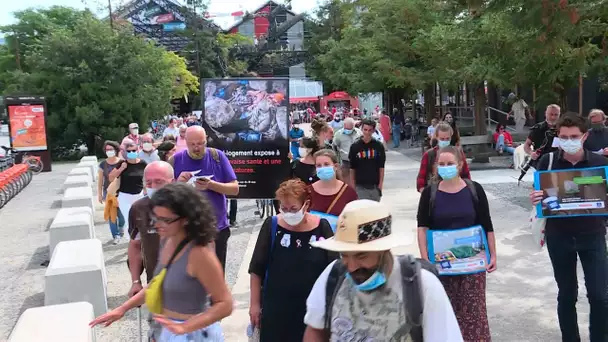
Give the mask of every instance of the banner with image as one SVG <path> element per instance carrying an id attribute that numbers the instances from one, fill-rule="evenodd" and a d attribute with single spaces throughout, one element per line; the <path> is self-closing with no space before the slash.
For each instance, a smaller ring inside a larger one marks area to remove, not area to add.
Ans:
<path id="1" fill-rule="evenodd" d="M 19 151 L 42 151 L 48 149 L 47 140 L 44 106 L 40 104 L 33 104 L 29 105 L 8 105 L 8 113 L 10 132 L 10 138 L 12 147 Z"/>
<path id="2" fill-rule="evenodd" d="M 538 218 L 552 218 L 582 216 L 608 216 L 607 187 L 606 179 L 608 178 L 608 167 L 591 167 L 593 168 L 559 170 L 543 171 L 536 171 L 534 178 L 535 178 L 534 185 L 536 190 L 542 190 L 544 194 L 543 198 L 536 208 Z"/>
<path id="3" fill-rule="evenodd" d="M 203 125 L 207 132 L 209 146 L 217 148 L 225 152 L 233 167 L 240 185 L 239 199 L 273 199 L 279 184 L 289 178 L 290 173 L 288 132 L 289 128 L 289 78 L 229 78 L 227 79 L 206 79 L 202 81 L 204 106 L 203 113 Z"/>
<path id="4" fill-rule="evenodd" d="M 427 245 L 429 262 L 435 264 L 440 275 L 459 275 L 480 273 L 485 272 L 490 259 L 489 249 L 485 232 L 481 226 L 477 225 L 472 227 L 459 229 L 447 230 L 427 230 Z"/>
<path id="5" fill-rule="evenodd" d="M 311 209 L 310 213 L 319 217 L 327 220 L 329 223 L 331 227 L 333 232 L 335 233 L 339 217 L 334 215 L 317 211 L 312 211 Z"/>

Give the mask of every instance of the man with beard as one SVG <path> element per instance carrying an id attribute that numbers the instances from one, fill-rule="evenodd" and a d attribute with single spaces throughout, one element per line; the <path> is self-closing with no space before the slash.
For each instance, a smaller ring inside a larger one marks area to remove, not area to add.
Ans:
<path id="1" fill-rule="evenodd" d="M 525 152 L 530 155 L 533 160 L 538 160 L 540 156 L 557 150 L 557 144 L 553 142 L 556 135 L 555 126 L 560 116 L 560 112 L 561 110 L 559 106 L 555 104 L 550 104 L 546 109 L 544 122 L 534 125 L 531 129 L 528 137 L 524 145 Z M 534 150 L 532 150 L 532 145 L 534 146 Z"/>
<path id="2" fill-rule="evenodd" d="M 304 321 L 307 326 L 303 342 L 338 341 L 428 341 L 459 342 L 463 341 L 459 326 L 447 295 L 437 276 L 427 269 L 433 269 L 434 265 L 406 256 L 396 257 L 391 254 L 390 249 L 408 243 L 407 238 L 391 232 L 392 215 L 384 204 L 369 200 L 357 200 L 347 204 L 339 218 L 336 235 L 330 238 L 311 243 L 316 247 L 340 253 L 342 257 L 330 264 L 318 278 L 307 300 L 307 310 Z"/>
<path id="3" fill-rule="evenodd" d="M 230 163 L 223 151 L 207 147 L 207 136 L 203 127 L 198 126 L 187 127 L 185 138 L 187 149 L 174 154 L 169 162 L 174 168 L 174 174 L 178 182 L 190 182 L 193 178 L 193 186 L 204 193 L 213 206 L 216 217 L 218 233 L 216 237 L 216 253 L 224 270 L 226 261 L 227 243 L 230 233 L 230 229 L 227 215 L 226 196 L 237 196 L 239 191 L 238 181 Z"/>

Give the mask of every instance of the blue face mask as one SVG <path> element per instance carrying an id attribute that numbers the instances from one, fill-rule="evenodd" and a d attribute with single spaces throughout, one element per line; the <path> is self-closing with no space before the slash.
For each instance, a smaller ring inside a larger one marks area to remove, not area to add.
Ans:
<path id="1" fill-rule="evenodd" d="M 437 145 L 439 148 L 443 148 L 448 146 L 450 145 L 450 141 L 448 140 L 449 141 L 438 140 Z"/>
<path id="2" fill-rule="evenodd" d="M 437 167 L 438 173 L 441 178 L 445 180 L 447 180 L 455 178 L 458 174 L 458 170 L 456 165 L 449 165 L 447 166 L 439 166 Z"/>
<path id="3" fill-rule="evenodd" d="M 346 278 L 354 284 L 357 290 L 361 291 L 366 292 L 372 291 L 378 289 L 386 283 L 386 278 L 384 274 L 378 271 L 376 271 L 373 275 L 364 282 L 358 285 L 347 271 Z"/>
<path id="4" fill-rule="evenodd" d="M 353 130 L 351 129 L 343 129 L 343 133 L 347 135 L 348 135 L 352 134 Z"/>
<path id="5" fill-rule="evenodd" d="M 319 179 L 322 180 L 330 180 L 334 178 L 335 176 L 335 171 L 334 167 L 330 166 L 326 166 L 324 167 L 320 167 L 316 168 L 316 172 Z"/>
<path id="6" fill-rule="evenodd" d="M 156 189 L 150 188 L 146 188 L 147 197 L 150 198 L 154 195 L 153 194 L 158 190 Z"/>
<path id="7" fill-rule="evenodd" d="M 138 157 L 138 153 L 136 152 L 127 152 L 126 155 L 127 159 L 136 159 Z"/>

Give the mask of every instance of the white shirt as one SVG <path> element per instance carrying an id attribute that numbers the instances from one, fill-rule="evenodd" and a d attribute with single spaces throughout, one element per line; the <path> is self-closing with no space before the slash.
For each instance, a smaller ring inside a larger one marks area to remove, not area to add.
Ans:
<path id="1" fill-rule="evenodd" d="M 423 269 L 421 275 L 422 298 L 424 307 L 422 320 L 424 341 L 433 342 L 462 342 L 463 338 L 451 304 L 439 279 L 431 273 Z M 307 311 L 304 318 L 305 324 L 316 329 L 325 329 L 325 293 L 328 277 L 333 265 L 337 260 L 328 265 L 316 281 L 307 300 Z M 395 256 L 392 271 L 385 286 L 390 286 L 403 302 L 402 282 L 399 262 Z M 357 291 L 357 295 L 363 303 L 369 295 L 363 292 Z M 375 340 L 381 341 L 383 337 L 377 336 Z M 375 303 L 367 301 L 371 308 Z"/>
<path id="2" fill-rule="evenodd" d="M 526 118 L 525 111 L 525 109 L 529 107 L 528 106 L 526 102 L 522 99 L 520 99 L 512 104 L 512 106 L 511 111 L 512 111 L 515 118 Z"/>
<path id="3" fill-rule="evenodd" d="M 179 129 L 175 127 L 174 128 L 166 127 L 164 131 L 163 132 L 163 137 L 165 137 L 169 135 L 171 135 L 174 137 L 178 137 L 179 135 Z"/>

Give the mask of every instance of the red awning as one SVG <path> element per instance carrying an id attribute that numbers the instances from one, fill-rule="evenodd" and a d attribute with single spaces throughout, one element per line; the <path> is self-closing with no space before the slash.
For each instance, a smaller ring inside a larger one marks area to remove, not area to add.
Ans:
<path id="1" fill-rule="evenodd" d="M 326 96 L 325 99 L 330 100 L 345 99 L 349 99 L 350 97 L 350 96 L 347 92 L 341 91 L 336 91 Z"/>
<path id="2" fill-rule="evenodd" d="M 319 99 L 318 97 L 299 97 L 297 98 L 290 98 L 289 101 L 291 103 L 312 102 L 316 102 L 320 100 Z"/>

